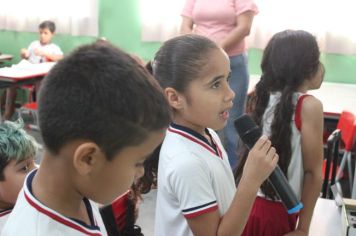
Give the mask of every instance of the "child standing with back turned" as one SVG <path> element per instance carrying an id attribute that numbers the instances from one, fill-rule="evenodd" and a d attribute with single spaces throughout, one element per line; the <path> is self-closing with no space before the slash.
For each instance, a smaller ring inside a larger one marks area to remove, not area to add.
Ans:
<path id="1" fill-rule="evenodd" d="M 3 230 L 3 236 L 34 235 L 38 236 L 59 235 L 107 235 L 97 205 L 91 201 L 106 205 L 129 189 L 136 175 L 142 176 L 144 161 L 162 140 L 170 120 L 169 108 L 159 85 L 146 70 L 127 54 L 105 42 L 82 46 L 74 51 L 71 55 L 57 63 L 43 81 L 39 98 L 39 124 L 45 147 L 45 151 L 39 169 L 27 175 L 23 189 L 20 193 L 16 205 Z"/>
<path id="2" fill-rule="evenodd" d="M 180 236 L 240 235 L 246 222 L 259 186 L 269 175 L 277 164 L 278 156 L 267 137 L 261 137 L 251 151 L 244 172 L 243 179 L 237 189 L 227 155 L 217 135 L 214 130 L 222 129 L 226 124 L 235 94 L 230 88 L 228 82 L 230 71 L 229 59 L 226 53 L 212 41 L 202 36 L 194 35 L 185 35 L 167 41 L 156 54 L 152 64 L 152 72 L 163 88 L 167 99 L 173 111 L 173 122 L 168 129 L 160 151 L 158 173 L 158 185 L 155 232 L 156 236 L 165 236 L 169 235 Z"/>
<path id="3" fill-rule="evenodd" d="M 262 77 L 256 86 L 255 95 L 251 108 L 253 118 L 258 125 L 263 128 L 263 134 L 269 136 L 279 155 L 279 165 L 286 176 L 292 188 L 304 206 L 298 215 L 288 215 L 286 210 L 270 185 L 266 181 L 262 186 L 254 205 L 248 222 L 242 235 L 249 236 L 308 235 L 309 228 L 315 204 L 320 193 L 322 181 L 321 171 L 323 155 L 322 135 L 323 131 L 323 111 L 321 102 L 314 97 L 306 94 L 308 90 L 316 89 L 320 87 L 324 74 L 324 69 L 319 60 L 320 54 L 316 39 L 308 32 L 302 31 L 287 30 L 278 33 L 271 38 L 264 52 L 261 65 L 262 69 Z M 241 176 L 244 162 L 241 162 L 236 175 Z"/>

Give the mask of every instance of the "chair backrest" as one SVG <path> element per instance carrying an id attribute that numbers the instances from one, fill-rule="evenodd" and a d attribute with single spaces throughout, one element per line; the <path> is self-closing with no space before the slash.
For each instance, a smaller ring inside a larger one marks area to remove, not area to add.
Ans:
<path id="1" fill-rule="evenodd" d="M 322 198 L 325 198 L 332 199 L 333 197 L 330 187 L 335 183 L 336 172 L 339 154 L 339 142 L 341 138 L 341 131 L 337 129 L 329 136 L 327 142 L 326 157 L 326 161 L 324 173 L 324 179 L 322 189 Z M 330 176 L 331 173 L 331 178 Z"/>
<path id="2" fill-rule="evenodd" d="M 345 150 L 347 151 L 351 151 L 355 142 L 356 136 L 356 115 L 355 115 L 351 112 L 347 111 L 343 111 L 340 117 L 337 125 L 337 129 L 341 130 L 341 139 L 345 146 Z"/>

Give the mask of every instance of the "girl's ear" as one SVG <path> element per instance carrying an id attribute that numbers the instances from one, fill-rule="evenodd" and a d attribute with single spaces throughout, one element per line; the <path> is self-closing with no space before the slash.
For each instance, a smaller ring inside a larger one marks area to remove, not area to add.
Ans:
<path id="1" fill-rule="evenodd" d="M 95 143 L 91 142 L 87 142 L 80 144 L 76 149 L 74 153 L 73 160 L 73 164 L 75 169 L 79 175 L 84 176 L 89 174 L 93 172 L 95 169 L 105 157 L 100 148 Z"/>
<path id="2" fill-rule="evenodd" d="M 182 95 L 174 89 L 170 87 L 166 87 L 168 88 L 164 89 L 165 94 L 170 105 L 172 107 L 177 110 L 179 110 L 183 108 L 183 106 L 184 96 Z"/>

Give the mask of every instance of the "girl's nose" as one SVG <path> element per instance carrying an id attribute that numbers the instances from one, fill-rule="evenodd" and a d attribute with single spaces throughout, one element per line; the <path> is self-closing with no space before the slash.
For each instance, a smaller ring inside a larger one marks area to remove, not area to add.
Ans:
<path id="1" fill-rule="evenodd" d="M 227 85 L 227 92 L 225 97 L 225 101 L 226 101 L 228 102 L 233 100 L 235 96 L 235 92 L 231 89 L 229 85 Z"/>

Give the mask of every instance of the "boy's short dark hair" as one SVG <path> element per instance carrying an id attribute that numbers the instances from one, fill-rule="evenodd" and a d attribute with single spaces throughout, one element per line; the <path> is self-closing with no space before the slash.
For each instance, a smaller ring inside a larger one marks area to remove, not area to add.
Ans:
<path id="1" fill-rule="evenodd" d="M 24 160 L 28 158 L 34 158 L 38 149 L 38 145 L 34 138 L 28 134 L 23 129 L 23 123 L 17 123 L 9 121 L 5 121 L 4 123 L 0 123 L 0 181 L 6 180 L 3 172 L 5 168 L 11 160 L 18 162 Z"/>
<path id="2" fill-rule="evenodd" d="M 48 30 L 52 33 L 54 33 L 56 29 L 55 23 L 53 21 L 45 20 L 47 21 L 43 21 L 41 24 L 40 22 L 39 29 L 50 29 Z"/>
<path id="3" fill-rule="evenodd" d="M 127 146 L 138 145 L 146 139 L 150 132 L 166 128 L 170 121 L 170 108 L 159 85 L 146 69 L 140 65 L 126 53 L 107 42 L 98 42 L 93 44 L 82 46 L 54 66 L 43 82 L 39 98 L 39 123 L 44 143 L 48 150 L 54 154 L 58 153 L 62 146 L 74 140 L 89 140 L 95 142 L 102 150 L 110 161 L 118 151 Z"/>

